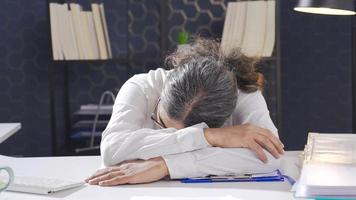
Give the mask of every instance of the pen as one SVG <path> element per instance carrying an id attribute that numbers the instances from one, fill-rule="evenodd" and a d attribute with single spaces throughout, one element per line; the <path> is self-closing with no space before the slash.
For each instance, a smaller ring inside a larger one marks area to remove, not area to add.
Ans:
<path id="1" fill-rule="evenodd" d="M 322 197 L 316 197 L 315 200 L 351 200 L 355 198 L 350 198 L 352 199 L 348 198 L 336 198 Z"/>

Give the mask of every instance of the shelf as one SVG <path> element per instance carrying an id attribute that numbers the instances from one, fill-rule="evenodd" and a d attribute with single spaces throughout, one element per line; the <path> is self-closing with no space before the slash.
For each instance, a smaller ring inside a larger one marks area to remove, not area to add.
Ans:
<path id="1" fill-rule="evenodd" d="M 71 127 L 74 128 L 92 128 L 94 123 L 94 120 L 81 120 L 77 122 Z M 97 123 L 97 127 L 100 128 L 105 128 L 109 122 L 109 120 L 98 120 Z"/>
<path id="2" fill-rule="evenodd" d="M 69 137 L 72 139 L 90 139 L 92 134 L 92 132 L 90 131 L 79 131 L 74 133 Z M 98 131 L 94 132 L 94 137 L 101 137 L 102 133 L 102 131 Z"/>
<path id="3" fill-rule="evenodd" d="M 262 57 L 261 60 L 263 62 L 276 61 L 277 59 L 277 57 L 273 56 L 269 57 Z"/>
<path id="4" fill-rule="evenodd" d="M 53 60 L 53 62 L 58 63 L 85 63 L 83 62 L 90 63 L 101 63 L 99 64 L 106 63 L 117 63 L 121 64 L 138 63 L 157 63 L 162 62 L 162 59 L 154 59 L 142 58 L 138 59 L 126 58 L 111 58 L 113 59 L 99 60 L 101 59 L 97 60 Z"/>
<path id="5" fill-rule="evenodd" d="M 130 63 L 152 63 L 163 62 L 163 59 L 159 58 L 145 58 L 139 57 L 133 58 L 121 57 L 117 57 L 119 58 L 104 59 L 106 60 L 100 59 L 91 59 L 65 60 L 53 60 L 53 62 L 58 63 L 81 63 L 85 62 L 92 63 L 121 63 L 125 64 Z M 274 56 L 266 57 L 262 57 L 260 58 L 262 62 L 269 61 L 276 61 L 277 59 L 277 57 L 273 55 Z"/>

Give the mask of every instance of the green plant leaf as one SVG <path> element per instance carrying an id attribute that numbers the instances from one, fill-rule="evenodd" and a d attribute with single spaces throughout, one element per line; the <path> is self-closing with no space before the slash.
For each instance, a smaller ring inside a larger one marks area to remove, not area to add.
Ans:
<path id="1" fill-rule="evenodd" d="M 186 31 L 181 31 L 178 33 L 178 37 L 177 40 L 178 44 L 187 44 L 189 40 L 189 33 Z"/>

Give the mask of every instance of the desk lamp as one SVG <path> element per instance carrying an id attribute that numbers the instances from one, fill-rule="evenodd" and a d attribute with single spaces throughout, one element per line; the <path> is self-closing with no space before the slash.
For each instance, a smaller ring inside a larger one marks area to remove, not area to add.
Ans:
<path id="1" fill-rule="evenodd" d="M 356 14 L 355 9 L 355 4 L 354 0 L 299 0 L 297 4 L 294 8 L 295 11 L 310 13 L 318 14 L 331 15 L 354 15 Z"/>

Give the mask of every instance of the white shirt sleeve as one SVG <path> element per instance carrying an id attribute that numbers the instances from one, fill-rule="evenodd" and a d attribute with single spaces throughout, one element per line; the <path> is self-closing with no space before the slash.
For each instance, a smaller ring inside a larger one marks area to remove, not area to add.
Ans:
<path id="1" fill-rule="evenodd" d="M 271 154 L 265 151 L 269 162 L 266 164 L 259 160 L 255 154 L 250 149 L 236 148 L 225 148 L 209 147 L 204 149 L 178 154 L 163 156 L 168 168 L 170 175 L 172 179 L 188 177 L 195 177 L 211 175 L 221 175 L 235 173 L 246 173 L 269 172 L 278 168 L 279 166 L 279 159 L 275 159 Z M 238 96 L 237 105 L 232 117 L 233 125 L 249 123 L 268 129 L 278 136 L 278 132 L 271 119 L 269 113 L 265 100 L 260 91 L 252 93 L 246 93 L 239 91 Z"/>
<path id="2" fill-rule="evenodd" d="M 197 124 L 197 125 L 178 130 L 171 128 L 155 130 L 143 127 L 149 112 L 153 112 L 148 109 L 148 101 L 147 96 L 142 90 L 142 88 L 133 81 L 128 81 L 122 86 L 115 102 L 112 115 L 108 125 L 104 132 L 103 132 L 101 144 L 101 155 L 105 166 L 114 165 L 126 160 L 139 159 L 147 159 L 160 156 L 185 152 L 201 149 L 209 146 L 209 145 L 204 136 L 203 129 L 207 127 L 205 123 Z"/>

